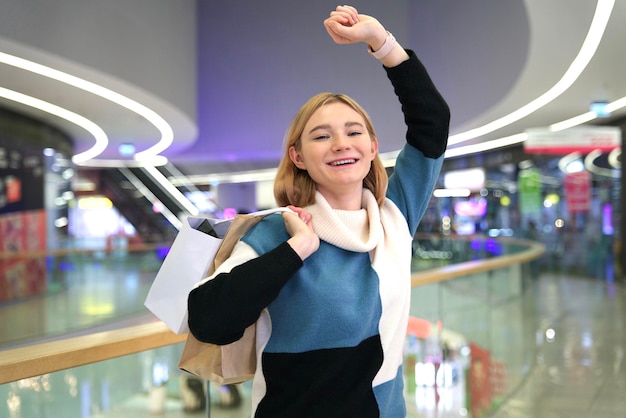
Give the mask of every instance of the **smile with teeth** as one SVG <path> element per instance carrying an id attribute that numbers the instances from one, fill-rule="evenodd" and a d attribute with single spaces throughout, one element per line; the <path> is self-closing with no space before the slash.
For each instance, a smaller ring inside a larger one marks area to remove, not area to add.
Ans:
<path id="1" fill-rule="evenodd" d="M 356 159 L 343 159 L 341 160 L 334 161 L 330 163 L 329 164 L 329 165 L 334 166 L 340 166 L 348 164 L 354 164 L 356 161 Z"/>

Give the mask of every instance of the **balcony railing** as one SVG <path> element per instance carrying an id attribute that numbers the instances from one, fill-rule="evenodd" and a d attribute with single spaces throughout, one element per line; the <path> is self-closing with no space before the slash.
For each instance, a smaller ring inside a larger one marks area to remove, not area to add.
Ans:
<path id="1" fill-rule="evenodd" d="M 496 376 L 490 376 L 489 408 L 493 408 L 518 386 L 533 362 L 534 340 L 532 317 L 527 316 L 524 310 L 529 301 L 524 292 L 524 281 L 531 280 L 529 264 L 544 252 L 543 244 L 510 239 L 494 240 L 482 237 L 454 238 L 423 236 L 416 239 L 414 250 L 416 255 L 412 284 L 412 299 L 411 316 L 431 326 L 428 335 L 417 335 L 420 346 L 415 363 L 420 369 L 421 381 L 407 385 L 407 405 L 410 416 L 429 416 L 428 394 L 435 388 L 452 409 L 472 414 L 472 401 L 485 394 L 465 392 L 472 380 L 471 371 L 477 361 L 489 358 Z M 173 381 L 177 373 L 176 362 L 186 336 L 174 334 L 158 320 L 150 319 L 147 323 L 70 337 L 57 337 L 42 343 L 19 345 L 0 351 L 0 397 L 0 417 L 4 408 L 21 399 L 22 410 L 29 399 L 41 407 L 41 411 L 21 416 L 46 417 L 54 408 L 51 403 L 59 402 L 67 407 L 81 397 L 71 391 L 56 391 L 54 398 L 63 397 L 68 398 L 52 400 L 46 389 L 53 380 L 67 389 L 80 376 L 90 381 L 90 386 L 107 384 L 106 402 L 103 395 L 92 401 L 102 411 L 120 408 L 131 392 L 140 396 L 157 383 L 168 385 L 166 381 L 155 382 L 154 370 L 157 363 L 169 370 L 166 374 Z M 176 383 L 170 382 L 169 392 L 179 397 Z M 136 378 L 121 382 L 129 373 Z M 142 251 L 155 252 L 154 247 Z M 114 386 L 124 389 L 116 392 Z"/>

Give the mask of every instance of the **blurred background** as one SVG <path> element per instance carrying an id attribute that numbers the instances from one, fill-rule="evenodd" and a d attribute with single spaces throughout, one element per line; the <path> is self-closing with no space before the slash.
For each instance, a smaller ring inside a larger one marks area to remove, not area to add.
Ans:
<path id="1" fill-rule="evenodd" d="M 364 106 L 374 121 L 384 162 L 392 173 L 395 156 L 404 143 L 405 128 L 398 103 L 380 64 L 366 53 L 365 45 L 335 45 L 321 24 L 337 4 L 324 1 L 223 2 L 182 0 L 82 1 L 0 0 L 0 328 L 0 346 L 7 349 L 53 339 L 152 321 L 141 303 L 185 217 L 199 215 L 223 218 L 275 206 L 271 189 L 286 129 L 297 109 L 311 96 L 322 91 L 346 92 Z M 600 286 L 624 284 L 625 175 L 622 169 L 623 128 L 626 123 L 626 61 L 624 57 L 626 2 L 608 0 L 402 1 L 388 3 L 362 0 L 353 4 L 360 12 L 377 17 L 404 47 L 415 50 L 451 108 L 451 132 L 443 170 L 414 244 L 415 272 L 518 251 L 502 244 L 511 238 L 542 244 L 542 253 L 523 265 L 523 280 L 542 277 L 590 280 Z M 436 324 L 440 317 L 421 312 Z"/>

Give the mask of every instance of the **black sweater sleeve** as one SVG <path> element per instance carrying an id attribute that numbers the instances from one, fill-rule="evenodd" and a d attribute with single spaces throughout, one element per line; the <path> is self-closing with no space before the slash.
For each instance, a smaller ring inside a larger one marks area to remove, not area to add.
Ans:
<path id="1" fill-rule="evenodd" d="M 277 297 L 280 290 L 293 274 L 302 266 L 303 262 L 288 243 L 284 242 L 271 251 L 235 267 L 228 273 L 222 273 L 191 291 L 188 298 L 188 324 L 191 333 L 200 341 L 221 345 L 229 344 L 241 338 L 246 328 L 256 322 L 262 310 L 266 307 Z"/>
<path id="2" fill-rule="evenodd" d="M 423 64 L 419 60 L 413 51 L 406 49 L 410 59 L 394 67 L 384 67 L 401 104 L 406 124 L 408 128 L 406 137 L 408 144 L 420 150 L 427 158 L 439 158 L 446 150 L 449 131 L 450 111 L 447 104 L 435 86 Z"/>

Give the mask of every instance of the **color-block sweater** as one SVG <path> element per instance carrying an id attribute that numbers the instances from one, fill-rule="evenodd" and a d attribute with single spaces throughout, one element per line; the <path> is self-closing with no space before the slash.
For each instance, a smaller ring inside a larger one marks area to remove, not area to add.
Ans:
<path id="1" fill-rule="evenodd" d="M 403 394 L 402 356 L 410 303 L 410 266 L 412 237 L 426 208 L 441 167 L 448 136 L 449 110 L 421 63 L 412 51 L 408 50 L 410 59 L 393 68 L 384 68 L 401 104 L 407 127 L 407 143 L 398 155 L 394 173 L 390 176 L 386 201 L 379 208 L 370 190 L 364 189 L 361 211 L 334 210 L 318 192 L 314 204 L 306 208 L 313 216 L 313 228 L 320 238 L 320 248 L 303 262 L 286 242 L 288 237 L 281 215 L 270 215 L 245 235 L 235 247 L 231 256 L 212 276 L 202 281 L 189 295 L 189 328 L 199 340 L 219 344 L 227 344 L 240 339 L 245 328 L 257 322 L 257 370 L 253 381 L 252 417 L 322 418 L 337 417 L 404 417 L 406 412 Z"/>

